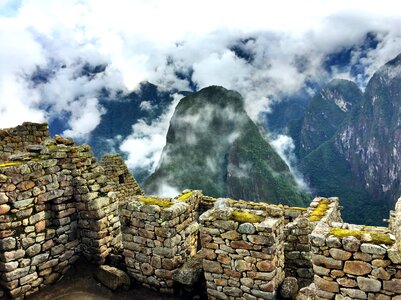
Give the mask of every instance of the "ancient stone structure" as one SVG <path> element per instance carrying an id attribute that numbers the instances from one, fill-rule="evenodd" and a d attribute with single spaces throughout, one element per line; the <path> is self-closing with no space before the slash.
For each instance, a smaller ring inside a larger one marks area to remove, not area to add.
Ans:
<path id="1" fill-rule="evenodd" d="M 41 124 L 25 122 L 21 125 L 14 128 L 2 129 L 0 131 L 0 161 L 4 161 L 8 160 L 9 156 L 15 154 L 19 152 L 25 152 L 27 145 L 37 144 L 41 144 L 45 139 L 50 137 L 47 124 Z"/>
<path id="2" fill-rule="evenodd" d="M 186 259 L 197 254 L 197 234 L 198 230 L 197 211 L 199 192 L 188 192 L 174 199 L 162 198 L 137 197 L 129 198 L 120 205 L 121 216 L 123 225 L 123 239 L 125 263 L 129 274 L 135 279 L 147 287 L 151 287 L 164 293 L 173 293 L 174 282 L 172 278 L 175 270 L 182 266 Z"/>
<path id="3" fill-rule="evenodd" d="M 45 124 L 25 123 L 17 128 L 0 131 L 0 298 L 6 294 L 13 298 L 23 298 L 56 281 L 63 276 L 81 255 L 101 266 L 119 256 L 124 263 L 124 268 L 133 280 L 162 293 L 173 293 L 178 283 L 190 285 L 203 274 L 209 299 L 275 299 L 280 289 L 282 295 L 294 297 L 294 287 L 301 287 L 296 299 L 401 299 L 401 199 L 389 216 L 389 228 L 347 224 L 341 220 L 339 200 L 335 198 L 315 198 L 307 209 L 228 199 L 216 199 L 204 195 L 199 191 L 186 191 L 174 198 L 145 196 L 121 159 L 116 155 L 107 155 L 98 164 L 88 145 L 78 146 L 70 139 L 57 136 L 51 140 Z M 129 282 L 122 271 L 104 265 L 100 277 L 111 276 L 122 280 L 122 285 L 127 286 Z M 121 282 L 111 286 L 117 288 Z M 196 270 L 191 271 L 192 264 Z"/>
<path id="4" fill-rule="evenodd" d="M 222 200 L 216 207 L 202 214 L 200 218 L 202 250 L 204 255 L 203 264 L 204 272 L 207 283 L 207 293 L 212 298 L 224 299 L 230 297 L 239 299 L 244 298 L 248 299 L 254 297 L 266 299 L 273 299 L 278 286 L 284 278 L 284 233 L 283 218 L 279 215 L 270 215 L 268 211 L 261 209 L 241 209 L 229 207 L 230 202 Z"/>
<path id="5" fill-rule="evenodd" d="M 122 200 L 128 197 L 135 195 L 144 195 L 143 191 L 138 184 L 135 179 L 129 171 L 125 163 L 122 159 L 118 154 L 108 154 L 103 156 L 99 164 L 104 168 L 105 174 L 108 180 L 109 185 L 111 185 L 114 192 L 116 192 L 118 200 Z"/>

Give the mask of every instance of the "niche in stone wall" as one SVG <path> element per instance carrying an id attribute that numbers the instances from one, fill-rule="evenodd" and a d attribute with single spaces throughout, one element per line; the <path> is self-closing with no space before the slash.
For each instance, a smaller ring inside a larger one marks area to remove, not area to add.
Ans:
<path id="1" fill-rule="evenodd" d="M 125 183 L 125 179 L 124 174 L 120 174 L 118 177 L 119 181 L 119 184 L 124 184 Z"/>

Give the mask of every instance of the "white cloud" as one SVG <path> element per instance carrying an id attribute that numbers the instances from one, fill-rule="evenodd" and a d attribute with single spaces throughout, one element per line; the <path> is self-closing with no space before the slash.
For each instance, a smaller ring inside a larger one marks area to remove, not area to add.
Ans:
<path id="1" fill-rule="evenodd" d="M 129 91 L 137 87 L 139 82 L 147 80 L 166 88 L 189 89 L 189 81 L 176 76 L 176 72 L 192 73 L 192 79 L 200 88 L 215 83 L 238 91 L 245 97 L 247 113 L 256 121 L 261 111 L 268 111 L 275 94 L 295 92 L 308 80 L 330 79 L 321 65 L 326 55 L 361 43 L 368 32 L 378 32 L 379 43 L 376 49 L 370 49 L 364 58 L 358 49 L 352 53 L 353 59 L 366 64 L 365 75 L 354 78 L 363 86 L 377 68 L 400 52 L 401 32 L 401 2 L 389 0 L 376 1 L 320 0 L 302 1 L 218 0 L 191 1 L 177 0 L 164 1 L 158 0 L 109 1 L 103 0 L 57 1 L 43 0 L 28 0 L 20 2 L 17 8 L 14 1 L 0 0 L 0 127 L 10 127 L 26 121 L 44 121 L 56 115 L 70 114 L 70 130 L 64 133 L 77 137 L 85 137 L 96 127 L 102 112 L 96 99 L 101 89 Z M 164 142 L 169 117 L 172 113 L 171 109 L 162 118 L 149 125 L 144 122 L 135 125 L 133 134 L 124 142 L 122 149 L 130 152 L 129 159 L 131 166 L 150 166 L 154 168 Z M 35 86 L 28 79 L 38 66 L 45 70 L 49 65 L 54 73 L 49 81 Z M 106 72 L 94 76 L 80 76 L 84 63 L 107 65 Z M 236 56 L 231 47 L 241 39 L 249 39 L 241 45 L 253 56 L 249 61 Z M 333 70 L 341 78 L 352 78 L 349 70 Z"/>
<path id="2" fill-rule="evenodd" d="M 94 98 L 90 98 L 84 100 L 72 102 L 70 105 L 70 110 L 72 113 L 72 117 L 69 123 L 70 123 L 71 129 L 64 131 L 62 135 L 68 136 L 74 138 L 83 139 L 94 129 L 95 129 L 100 122 L 101 116 L 105 112 L 103 108 L 98 104 L 98 99 Z"/>
<path id="3" fill-rule="evenodd" d="M 286 163 L 294 177 L 298 186 L 308 191 L 310 190 L 307 184 L 301 174 L 296 168 L 297 159 L 294 153 L 295 146 L 291 137 L 284 135 L 278 135 L 271 138 L 270 143 L 279 155 Z"/>
<path id="4" fill-rule="evenodd" d="M 193 69 L 193 79 L 201 88 L 214 83 L 240 91 L 247 100 L 247 108 L 253 118 L 257 119 L 257 110 L 269 109 L 269 95 L 282 91 L 289 92 L 297 90 L 307 78 L 318 78 L 323 74 L 319 64 L 326 54 L 362 41 L 368 31 L 381 31 L 382 40 L 377 49 L 371 51 L 363 60 L 368 66 L 366 73 L 370 76 L 379 66 L 399 52 L 401 3 L 394 1 L 334 1 L 316 0 L 305 2 L 287 0 L 273 3 L 266 1 L 251 0 L 246 2 L 223 0 L 217 2 L 210 0 L 191 2 L 181 0 L 161 1 L 156 0 L 116 1 L 91 0 L 83 1 L 68 1 L 28 0 L 22 2 L 18 11 L 12 1 L 2 1 L 3 11 L 14 11 L 12 16 L 0 18 L 0 29 L 3 35 L 8 34 L 12 39 L 2 37 L 2 56 L 7 60 L 2 66 L 4 74 L 21 78 L 21 70 L 28 74 L 38 65 L 44 67 L 52 60 L 66 65 L 66 69 L 58 69 L 54 79 L 48 84 L 42 86 L 35 100 L 31 94 L 39 91 L 27 92 L 29 85 L 19 83 L 19 90 L 26 90 L 13 98 L 24 104 L 26 111 L 39 109 L 31 102 L 40 100 L 56 107 L 49 113 L 60 114 L 60 106 L 68 107 L 69 103 L 77 100 L 77 93 L 83 94 L 83 99 L 94 96 L 101 87 L 134 89 L 141 81 L 148 80 L 169 87 L 188 88 L 187 81 L 175 77 L 175 72 Z M 78 61 L 110 65 L 105 75 L 92 81 L 71 76 L 80 66 Z M 247 48 L 254 53 L 254 60 L 250 64 L 237 57 L 229 49 L 235 40 L 252 36 L 256 39 L 247 44 Z M 309 60 L 306 69 L 301 72 L 294 66 L 294 58 L 303 56 Z M 45 114 L 35 111 L 36 119 L 43 119 Z M 4 103 L 5 98 L 1 96 L 0 101 Z"/>
<path id="5" fill-rule="evenodd" d="M 159 160 L 164 146 L 166 142 L 166 136 L 169 126 L 170 120 L 179 101 L 183 96 L 176 94 L 172 103 L 164 113 L 150 124 L 146 123 L 144 120 L 140 120 L 135 124 L 133 126 L 133 133 L 124 140 L 120 146 L 120 150 L 128 154 L 128 158 L 126 162 L 129 168 L 134 169 L 145 169 L 151 172 L 154 171 Z"/>

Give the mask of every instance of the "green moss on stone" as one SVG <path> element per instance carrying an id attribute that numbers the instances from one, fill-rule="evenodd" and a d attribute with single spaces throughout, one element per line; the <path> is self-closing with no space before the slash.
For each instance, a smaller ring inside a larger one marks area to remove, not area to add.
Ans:
<path id="1" fill-rule="evenodd" d="M 143 198 L 139 198 L 136 200 L 147 205 L 156 205 L 160 207 L 166 208 L 171 206 L 175 203 L 170 202 L 166 200 L 154 198 L 146 197 L 141 197 Z"/>
<path id="2" fill-rule="evenodd" d="M 346 229 L 336 228 L 332 228 L 329 234 L 337 237 L 342 238 L 349 236 L 353 236 L 361 240 L 363 235 L 370 235 L 371 239 L 370 243 L 379 244 L 383 244 L 390 245 L 394 243 L 394 239 L 393 241 L 388 233 L 379 232 L 375 231 L 357 230 Z"/>
<path id="3" fill-rule="evenodd" d="M 236 221 L 242 223 L 258 223 L 263 221 L 264 219 L 264 217 L 252 213 L 246 212 L 241 212 L 237 211 L 232 213 L 231 218 Z"/>

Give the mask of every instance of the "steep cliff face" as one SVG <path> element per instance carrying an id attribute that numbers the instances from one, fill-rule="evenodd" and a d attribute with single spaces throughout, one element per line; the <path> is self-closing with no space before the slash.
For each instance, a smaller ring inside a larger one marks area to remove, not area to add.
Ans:
<path id="1" fill-rule="evenodd" d="M 352 109 L 340 114 L 326 106 L 321 106 L 322 113 L 331 121 L 317 123 L 316 113 L 310 114 L 313 110 L 309 108 L 299 128 L 298 144 L 300 163 L 300 169 L 307 178 L 312 188 L 320 195 L 338 195 L 345 208 L 344 216 L 347 221 L 358 223 L 366 222 L 376 224 L 380 223 L 382 219 L 387 217 L 387 211 L 401 195 L 401 100 L 401 54 L 382 67 L 372 76 L 362 97 L 353 83 L 342 84 L 343 88 L 338 93 L 336 98 L 352 99 Z M 309 113 L 311 117 L 307 123 Z M 298 135 L 294 134 L 295 141 Z M 316 124 L 312 127 L 309 123 Z M 328 138 L 325 142 L 324 137 Z"/>
<path id="2" fill-rule="evenodd" d="M 245 112 L 242 98 L 238 93 L 214 86 L 204 89 L 190 96 L 183 98 L 177 106 L 171 121 L 167 136 L 167 141 L 157 170 L 148 179 L 145 183 L 145 189 L 147 193 L 153 193 L 167 185 L 182 189 L 186 188 L 201 189 L 205 194 L 216 197 L 226 196 L 254 201 L 267 201 L 271 203 L 284 203 L 298 205 L 304 205 L 305 194 L 299 191 L 288 167 L 262 136 L 258 129 Z"/>
<path id="3" fill-rule="evenodd" d="M 298 139 L 299 147 L 299 156 L 304 157 L 323 143 L 331 138 L 336 132 L 346 117 L 351 112 L 352 108 L 359 105 L 363 98 L 363 94 L 356 84 L 350 81 L 337 79 L 332 81 L 320 90 L 312 99 L 309 106 L 304 115 Z"/>
<path id="4" fill-rule="evenodd" d="M 385 201 L 392 205 L 401 194 L 400 180 L 401 176 L 401 114 L 401 54 L 377 71 L 369 82 L 365 92 L 365 98 L 363 104 L 353 115 L 349 122 L 338 133 L 335 141 L 336 147 L 350 165 L 353 176 L 364 182 L 364 187 L 368 192 L 370 196 L 380 201 Z"/>

